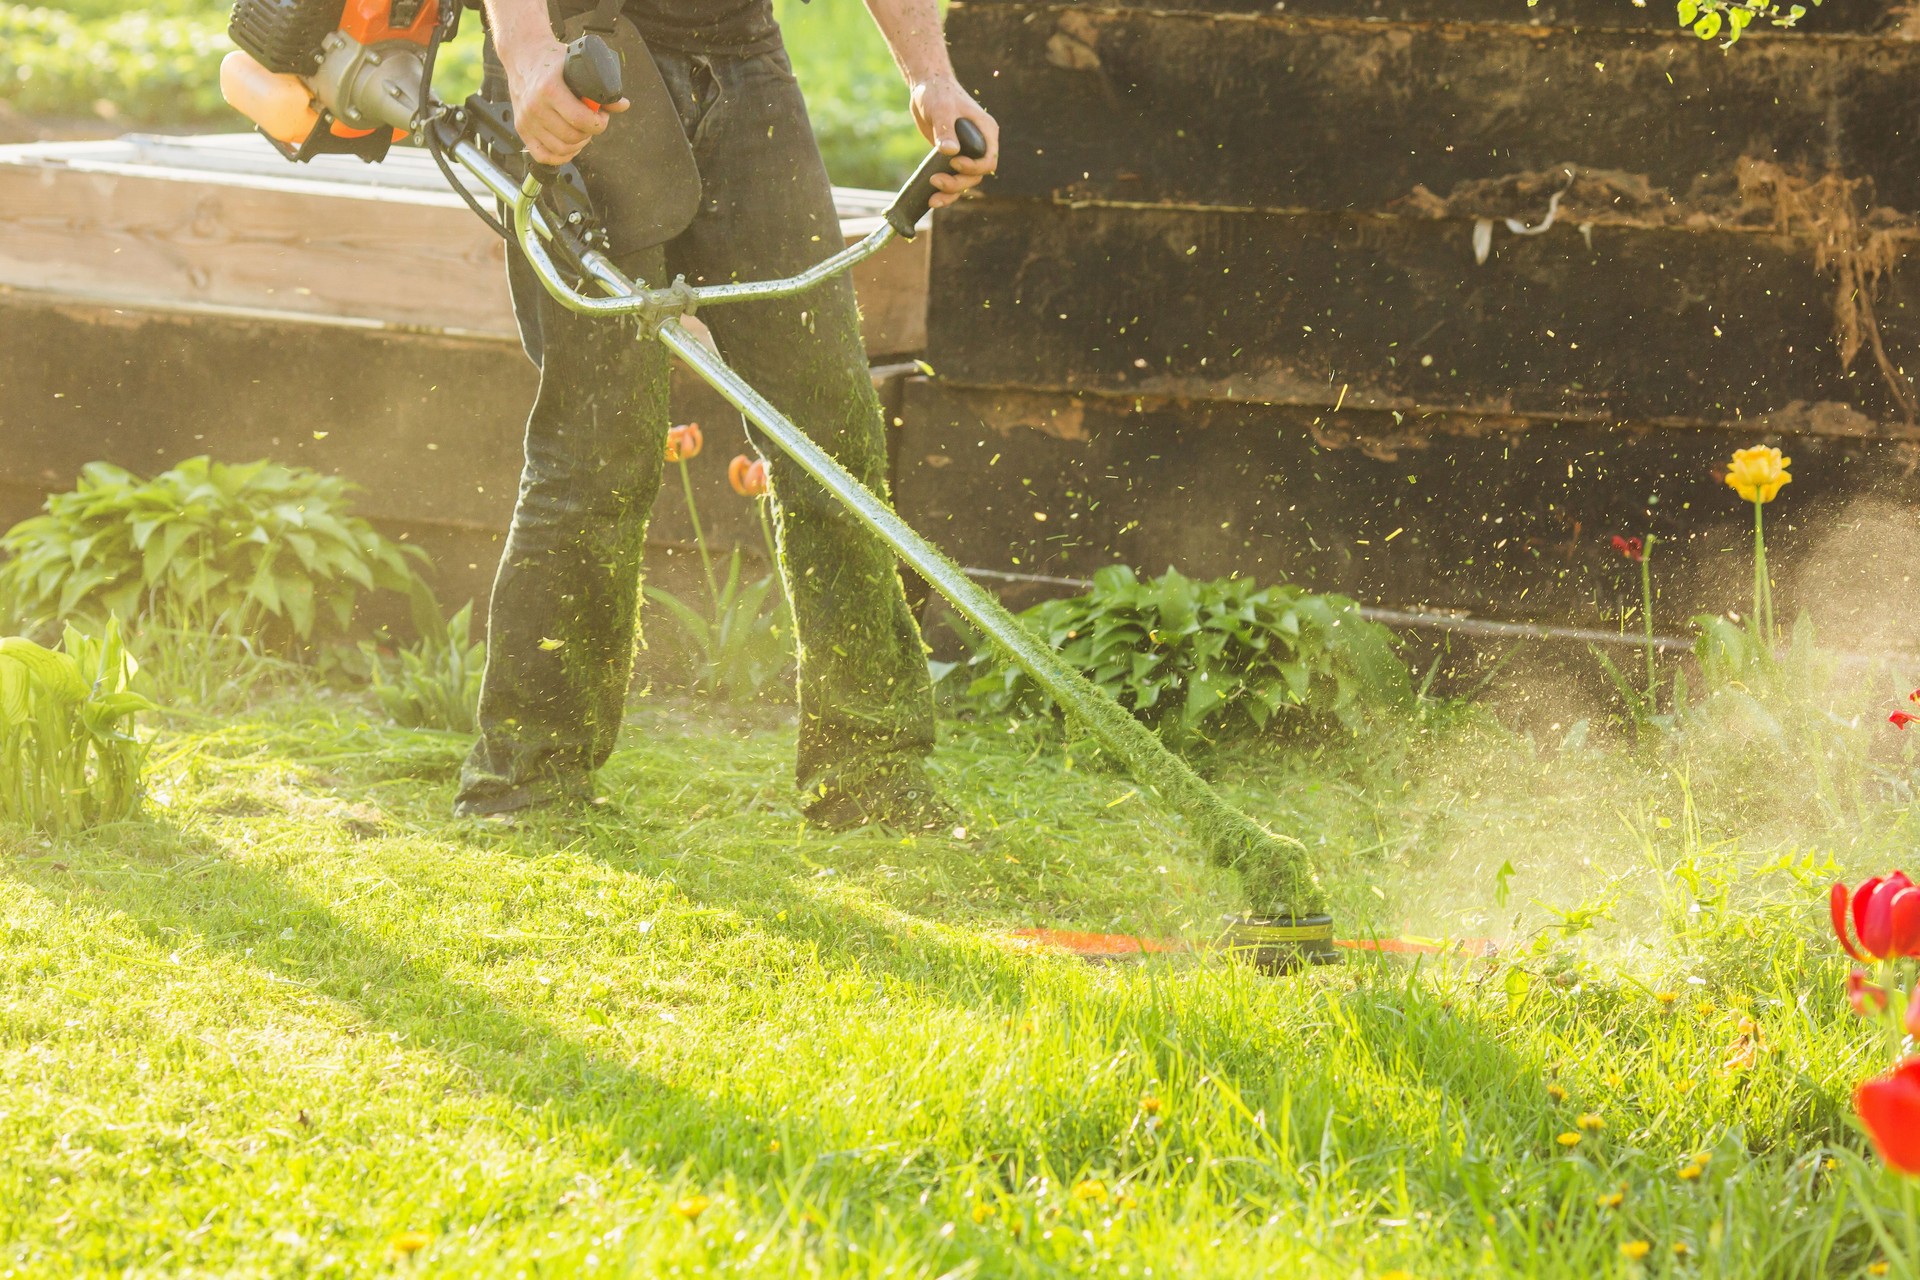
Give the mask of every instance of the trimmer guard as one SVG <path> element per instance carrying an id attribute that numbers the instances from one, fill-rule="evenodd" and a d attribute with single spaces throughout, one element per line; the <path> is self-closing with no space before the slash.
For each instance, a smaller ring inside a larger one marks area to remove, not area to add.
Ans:
<path id="1" fill-rule="evenodd" d="M 701 180 L 677 108 L 641 34 L 624 16 L 607 25 L 593 24 L 593 28 L 614 50 L 622 64 L 623 92 L 630 106 L 574 160 L 602 226 L 622 257 L 671 241 L 690 225 L 701 204 Z M 561 37 L 570 42 L 585 32 L 596 15 L 584 13 L 563 20 Z"/>

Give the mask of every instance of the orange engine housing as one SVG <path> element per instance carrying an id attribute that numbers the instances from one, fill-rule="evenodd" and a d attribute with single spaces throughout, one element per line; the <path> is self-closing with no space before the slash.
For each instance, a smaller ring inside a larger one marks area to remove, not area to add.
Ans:
<path id="1" fill-rule="evenodd" d="M 400 40 L 426 46 L 437 21 L 437 6 L 429 0 L 423 0 L 411 24 L 403 28 L 392 26 L 393 0 L 347 0 L 339 25 L 340 30 L 357 43 L 367 46 L 388 41 Z"/>

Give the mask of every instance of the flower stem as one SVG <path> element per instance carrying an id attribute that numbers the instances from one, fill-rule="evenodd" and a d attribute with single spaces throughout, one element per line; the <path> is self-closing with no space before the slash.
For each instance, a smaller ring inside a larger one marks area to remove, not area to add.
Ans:
<path id="1" fill-rule="evenodd" d="M 1658 686 L 1654 640 L 1653 597 L 1650 572 L 1650 561 L 1657 536 L 1650 532 L 1645 537 L 1639 562 L 1642 591 L 1643 630 L 1646 642 L 1645 655 L 1647 676 L 1645 713 L 1650 716 L 1656 713 Z"/>
<path id="2" fill-rule="evenodd" d="M 780 587 L 783 600 L 787 600 L 786 586 L 778 555 L 776 542 L 768 514 L 768 503 L 764 498 L 758 500 L 758 514 L 769 559 L 770 569 Z M 792 606 L 788 600 L 789 611 Z"/>
<path id="3" fill-rule="evenodd" d="M 678 460 L 688 512 L 695 534 L 696 544 L 706 577 L 712 608 L 718 609 L 720 595 L 708 548 L 698 514 L 689 472 L 686 462 L 684 458 Z"/>
<path id="4" fill-rule="evenodd" d="M 1766 557 L 1763 528 L 1763 502 L 1754 501 L 1755 575 L 1753 626 L 1764 656 L 1771 661 L 1777 642 L 1773 613 L 1770 578 Z"/>

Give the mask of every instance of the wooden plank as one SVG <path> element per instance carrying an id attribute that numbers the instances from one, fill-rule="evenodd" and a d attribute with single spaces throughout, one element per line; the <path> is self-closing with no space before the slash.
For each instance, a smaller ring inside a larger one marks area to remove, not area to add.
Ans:
<path id="1" fill-rule="evenodd" d="M 267 457 L 346 476 L 362 486 L 357 508 L 389 531 L 424 545 L 434 553 L 447 600 L 485 599 L 511 512 L 521 466 L 523 425 L 538 380 L 515 341 L 311 322 L 300 317 L 120 307 L 0 290 L 0 529 L 34 512 L 48 493 L 69 487 L 85 464 L 104 459 L 147 475 L 197 453 L 235 462 Z M 707 447 L 689 466 L 710 546 L 723 556 L 737 544 L 758 562 L 763 544 L 757 506 L 733 493 L 725 477 L 729 459 L 749 448 L 738 412 L 684 369 L 674 369 L 672 418 L 702 423 Z M 671 467 L 648 534 L 654 556 L 692 558 L 692 529 L 677 472 Z M 875 371 L 896 417 L 901 366 Z"/>
<path id="2" fill-rule="evenodd" d="M 1084 577 L 1109 562 L 1207 576 L 1234 573 L 1346 592 L 1370 603 L 1610 628 L 1638 593 L 1637 569 L 1611 549 L 1610 536 L 1657 532 L 1665 541 L 1654 561 L 1662 617 L 1676 626 L 1690 613 L 1747 607 L 1752 512 L 1714 476 L 1734 447 L 1765 441 L 1789 447 L 1795 479 L 1768 513 L 1784 617 L 1804 605 L 1860 643 L 1907 642 L 1911 627 L 1884 607 L 1892 568 L 1920 550 L 1920 479 L 1911 442 L 1457 418 L 1401 423 L 1383 412 L 1320 413 L 1292 406 L 1119 400 L 1017 390 L 965 388 L 923 379 L 909 383 L 898 498 L 902 512 L 960 563 L 1003 572 Z"/>
<path id="3" fill-rule="evenodd" d="M 502 247 L 455 199 L 389 190 L 295 191 L 166 171 L 70 171 L 50 165 L 0 163 L 0 283 L 17 287 L 115 297 L 130 302 L 229 305 L 489 333 L 513 332 L 504 282 Z"/>
<path id="4" fill-rule="evenodd" d="M 941 283 L 929 328 L 934 367 L 954 382 L 1130 395 L 1380 409 L 1410 415 L 1454 409 L 1489 415 L 1718 425 L 1823 403 L 1823 430 L 1908 435 L 1868 354 L 1843 373 L 1833 338 L 1834 282 L 1816 271 L 1809 247 L 1797 240 L 1756 232 L 1557 225 L 1542 236 L 1520 237 L 1499 229 L 1487 264 L 1475 265 L 1472 220 L 1092 208 L 988 199 L 961 205 L 942 221 L 934 270 Z M 1909 273 L 1895 272 L 1875 308 L 1893 360 L 1920 370 L 1920 297 Z"/>
<path id="5" fill-rule="evenodd" d="M 990 188 L 1000 196 L 1275 209 L 1383 209 L 1423 185 L 1444 197 L 1458 185 L 1570 164 L 1637 175 L 1679 197 L 1731 189 L 1735 163 L 1744 155 L 1875 180 L 1878 202 L 1899 209 L 1920 209 L 1920 127 L 1908 106 L 1920 69 L 1920 46 L 1906 40 L 1802 39 L 1744 43 L 1730 53 L 1686 34 L 1322 23 L 1291 18 L 992 5 L 955 9 L 948 22 L 959 70 L 1007 129 L 1002 165 Z"/>
<path id="6" fill-rule="evenodd" d="M 215 306 L 366 320 L 459 333 L 515 335 L 503 274 L 504 247 L 445 186 L 424 155 L 401 153 L 379 166 L 293 167 L 245 136 L 219 144 L 140 140 L 0 148 L 0 285 L 143 305 Z M 929 234 L 897 243 L 853 272 L 870 350 L 884 358 L 919 351 L 924 344 Z M 883 193 L 837 192 L 849 240 L 871 231 Z"/>
<path id="7" fill-rule="evenodd" d="M 1671 33 L 1678 29 L 1674 5 L 1658 0 L 1637 6 L 1620 0 L 1525 0 L 1179 0 L 1178 5 L 1159 0 L 1102 0 L 1078 6 L 1090 10 L 1140 10 L 1250 16 L 1280 15 L 1331 22 L 1412 23 L 1455 26 L 1484 25 L 1575 28 L 1587 31 L 1638 30 Z M 1753 27 L 1743 41 L 1814 38 L 1826 35 L 1897 34 L 1909 20 L 1909 9 L 1899 0 L 1825 0 L 1792 29 Z M 949 18 L 964 11 L 1023 6 L 1028 0 L 951 0 Z"/>

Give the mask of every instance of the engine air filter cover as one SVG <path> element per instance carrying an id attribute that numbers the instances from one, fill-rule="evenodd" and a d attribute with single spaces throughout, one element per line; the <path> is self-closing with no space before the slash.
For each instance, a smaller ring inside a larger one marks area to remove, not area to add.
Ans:
<path id="1" fill-rule="evenodd" d="M 229 36 L 236 45 L 247 52 L 271 72 L 298 75 L 312 74 L 320 61 L 323 39 L 340 26 L 343 6 L 341 0 L 236 0 L 230 16 Z"/>

